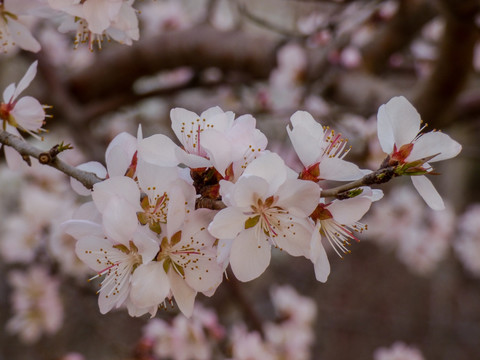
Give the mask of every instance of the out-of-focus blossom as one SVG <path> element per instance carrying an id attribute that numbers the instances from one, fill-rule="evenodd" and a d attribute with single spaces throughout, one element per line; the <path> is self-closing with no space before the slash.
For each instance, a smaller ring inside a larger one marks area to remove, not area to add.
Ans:
<path id="1" fill-rule="evenodd" d="M 12 50 L 16 46 L 28 51 L 35 52 L 40 51 L 41 47 L 37 40 L 32 36 L 31 32 L 19 16 L 25 14 L 31 5 L 27 2 L 22 0 L 5 0 L 0 3 L 0 51 L 6 53 Z"/>
<path id="2" fill-rule="evenodd" d="M 215 313 L 211 309 L 206 309 L 199 305 L 196 305 L 191 318 L 187 319 L 182 316 L 177 316 L 170 324 L 160 319 L 151 319 L 143 329 L 145 339 L 149 339 L 155 355 L 161 358 L 170 358 L 174 360 L 207 360 L 212 358 L 212 351 L 213 343 L 223 338 L 224 334 L 224 328 L 219 324 Z"/>
<path id="3" fill-rule="evenodd" d="M 409 346 L 401 342 L 396 342 L 389 348 L 384 348 L 386 347 L 379 348 L 373 353 L 374 360 L 425 360 L 420 350 L 414 347 Z"/>
<path id="4" fill-rule="evenodd" d="M 446 256 L 455 227 L 454 226 L 455 217 L 448 205 L 444 211 L 437 212 L 427 208 L 414 191 L 406 187 L 397 187 L 394 193 L 390 194 L 385 201 L 378 203 L 372 210 L 366 220 L 369 225 L 369 235 L 367 239 L 371 239 L 387 249 L 394 250 L 398 258 L 413 272 L 422 275 L 427 275 L 433 271 L 441 260 Z"/>
<path id="5" fill-rule="evenodd" d="M 7 330 L 12 333 L 18 334 L 24 343 L 32 343 L 38 341 L 42 334 L 52 334 L 59 330 L 63 322 L 63 306 L 59 296 L 59 284 L 58 280 L 50 276 L 45 269 L 39 266 L 33 266 L 27 272 L 23 272 L 15 270 L 8 273 L 8 280 L 13 289 L 11 300 L 14 314 L 7 324 Z"/>
<path id="6" fill-rule="evenodd" d="M 87 43 L 90 50 L 92 50 L 95 43 L 101 49 L 101 44 L 104 38 L 112 39 L 123 44 L 131 45 L 133 41 L 139 39 L 138 19 L 136 10 L 132 7 L 134 0 L 88 0 L 80 2 L 73 0 L 48 0 L 49 4 L 53 9 L 61 11 L 68 15 L 60 26 L 59 31 L 64 32 L 73 30 L 76 31 L 75 46 L 77 46 L 81 43 Z"/>
<path id="7" fill-rule="evenodd" d="M 454 242 L 454 248 L 457 255 L 466 269 L 476 276 L 480 276 L 480 221 L 479 223 L 480 215 L 480 205 L 476 204 L 468 208 L 466 212 L 459 218 L 458 227 L 459 232 Z"/>
<path id="8" fill-rule="evenodd" d="M 44 124 L 45 114 L 44 107 L 40 104 L 38 100 L 30 96 L 25 96 L 19 99 L 19 95 L 28 87 L 35 76 L 37 71 L 37 61 L 34 61 L 18 84 L 12 83 L 3 91 L 3 102 L 0 103 L 0 118 L 3 122 L 3 129 L 18 135 L 17 129 L 24 131 L 34 136 L 36 132 L 44 131 L 41 126 Z"/>

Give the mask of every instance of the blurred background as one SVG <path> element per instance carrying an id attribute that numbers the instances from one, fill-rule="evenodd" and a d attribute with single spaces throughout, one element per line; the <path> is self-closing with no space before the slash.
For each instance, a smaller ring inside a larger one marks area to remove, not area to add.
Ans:
<path id="1" fill-rule="evenodd" d="M 259 351 L 256 356 L 236 355 L 232 338 L 248 331 L 265 332 L 266 324 L 279 324 L 305 310 L 309 318 L 302 346 L 275 359 L 384 360 L 379 350 L 400 342 L 411 348 L 395 359 L 469 360 L 480 359 L 480 197 L 479 187 L 480 129 L 480 3 L 476 0 L 344 0 L 146 0 L 133 3 L 139 11 L 140 40 L 130 46 L 104 41 L 100 50 L 81 45 L 74 50 L 72 34 L 57 32 L 58 23 L 33 17 L 27 23 L 43 49 L 35 54 L 15 50 L 0 57 L 0 89 L 19 80 L 33 59 L 39 59 L 39 72 L 28 91 L 44 104 L 52 105 L 44 143 L 32 142 L 45 149 L 64 140 L 75 148 L 63 154 L 66 161 L 74 165 L 93 160 L 104 162 L 106 145 L 120 132 L 135 134 L 140 123 L 145 137 L 159 132 L 171 136 L 169 109 L 180 106 L 198 113 L 216 104 L 239 115 L 251 113 L 269 140 L 268 149 L 278 152 L 294 170 L 301 169 L 285 130 L 291 115 L 299 109 L 308 111 L 323 125 L 329 126 L 347 138 L 352 148 L 346 158 L 364 168 L 377 169 L 384 158 L 376 137 L 376 114 L 379 106 L 394 96 L 403 95 L 413 103 L 430 130 L 440 129 L 462 144 L 460 156 L 434 167 L 440 175 L 431 177 L 446 204 L 446 210 L 434 213 L 419 196 L 408 179 L 395 179 L 382 187 L 386 196 L 360 221 L 369 227 L 341 260 L 333 251 L 329 253 L 332 271 L 326 284 L 316 282 L 311 262 L 275 251 L 267 273 L 252 282 L 225 281 L 213 297 L 197 296 L 197 302 L 207 309 L 215 309 L 218 318 L 208 313 L 194 330 L 185 325 L 179 348 L 204 337 L 212 350 L 196 350 L 199 359 L 267 359 Z M 85 200 L 74 195 L 64 174 L 39 166 L 13 172 L 0 158 L 0 324 L 0 360 L 25 359 L 177 359 L 160 345 L 160 328 L 172 336 L 178 312 L 175 306 L 156 315 L 161 321 L 147 328 L 148 317 L 130 318 L 125 310 L 100 315 L 94 285 L 86 281 L 90 273 L 74 256 L 74 240 L 61 232 L 60 224 Z M 285 295 L 297 310 L 282 310 L 275 286 L 289 285 L 313 303 Z M 36 307 L 25 316 L 26 298 L 38 299 Z"/>

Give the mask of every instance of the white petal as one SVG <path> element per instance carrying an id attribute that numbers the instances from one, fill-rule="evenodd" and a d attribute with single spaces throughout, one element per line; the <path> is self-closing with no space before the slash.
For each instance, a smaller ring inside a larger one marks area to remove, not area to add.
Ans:
<path id="1" fill-rule="evenodd" d="M 27 51 L 36 52 L 40 51 L 41 47 L 40 43 L 33 37 L 29 29 L 21 23 L 9 18 L 8 23 L 8 27 L 9 27 L 12 38 L 19 47 Z M 27 87 L 31 80 L 30 80 L 23 89 L 18 91 L 17 95 Z M 34 73 L 32 80 L 35 75 Z"/>
<path id="2" fill-rule="evenodd" d="M 327 281 L 330 271 L 330 266 L 328 258 L 325 250 L 322 244 L 319 229 L 319 224 L 318 224 L 312 234 L 310 252 L 310 256 L 311 260 L 314 265 L 315 275 L 317 280 L 324 283 Z"/>
<path id="3" fill-rule="evenodd" d="M 101 225 L 87 220 L 69 220 L 61 224 L 63 231 L 78 240 L 84 237 L 95 236 L 99 238 L 103 238 L 104 234 L 103 229 Z"/>
<path id="4" fill-rule="evenodd" d="M 302 111 L 298 111 L 292 115 L 291 120 L 293 127 L 291 130 L 289 126 L 287 126 L 287 132 L 294 148 L 300 160 L 305 168 L 318 162 L 322 156 L 324 149 L 322 149 L 322 145 L 324 133 L 322 126 L 314 120 L 312 116 L 308 112 Z"/>
<path id="5" fill-rule="evenodd" d="M 98 0 L 94 1 L 87 1 L 83 4 L 83 8 L 84 16 L 88 23 L 88 27 L 90 31 L 97 34 L 101 34 L 109 27 L 111 23 L 111 19 L 113 19 L 120 9 L 122 2 L 120 1 L 113 1 Z"/>
<path id="6" fill-rule="evenodd" d="M 19 99 L 11 113 L 17 123 L 22 127 L 27 130 L 36 131 L 42 127 L 45 116 L 45 112 L 42 106 L 37 99 L 29 96 L 26 96 Z"/>
<path id="7" fill-rule="evenodd" d="M 336 200 L 331 203 L 327 208 L 331 213 L 335 221 L 341 224 L 346 225 L 353 224 L 362 218 L 364 214 L 368 211 L 370 207 L 372 202 L 371 198 L 359 195 L 359 196 L 350 199 L 342 200 Z"/>
<path id="8" fill-rule="evenodd" d="M 143 160 L 147 162 L 161 166 L 176 166 L 179 162 L 175 154 L 178 147 L 170 138 L 164 135 L 160 134 L 154 135 L 139 141 L 138 144 L 138 156 L 139 160 Z"/>
<path id="9" fill-rule="evenodd" d="M 112 242 L 104 238 L 90 235 L 82 238 L 77 241 L 75 251 L 79 259 L 92 269 L 99 272 L 108 268 L 111 264 L 108 259 L 105 258 L 104 250 L 110 251 L 110 250 L 114 252 L 119 250 L 112 248 Z"/>
<path id="10" fill-rule="evenodd" d="M 419 137 L 417 141 L 414 142 L 414 146 L 410 154 L 406 160 L 408 162 L 420 159 L 437 154 L 439 154 L 427 162 L 434 162 L 449 159 L 454 157 L 460 153 L 462 147 L 459 143 L 452 139 L 448 135 L 441 132 L 434 131 L 432 132 L 426 133 Z"/>
<path id="11" fill-rule="evenodd" d="M 133 235 L 132 239 L 135 245 L 138 249 L 138 253 L 142 256 L 142 261 L 144 264 L 154 259 L 157 254 L 159 250 L 159 245 L 156 239 L 155 234 L 146 227 L 139 227 Z"/>
<path id="12" fill-rule="evenodd" d="M 141 211 L 140 202 L 140 191 L 135 181 L 128 177 L 119 176 L 110 178 L 94 185 L 92 196 L 93 200 L 99 211 L 103 213 L 111 198 L 114 197 L 122 197 L 137 211 Z"/>
<path id="13" fill-rule="evenodd" d="M 38 61 L 34 61 L 30 66 L 25 74 L 18 84 L 18 85 L 15 90 L 13 97 L 16 99 L 20 93 L 24 91 L 30 84 L 36 75 Z"/>
<path id="14" fill-rule="evenodd" d="M 233 272 L 238 279 L 244 282 L 252 280 L 260 276 L 269 265 L 271 257 L 271 246 L 262 232 L 258 238 L 255 227 L 241 232 L 233 242 L 230 255 L 230 264 Z"/>
<path id="15" fill-rule="evenodd" d="M 143 264 L 136 268 L 132 276 L 131 285 L 130 298 L 133 304 L 141 308 L 156 306 L 163 302 L 170 292 L 170 287 L 169 280 L 163 266 L 163 262 L 153 261 L 147 264 Z"/>
<path id="16" fill-rule="evenodd" d="M 194 154 L 187 153 L 186 151 L 180 148 L 176 148 L 175 151 L 175 155 L 177 159 L 178 163 L 184 164 L 185 165 L 191 168 L 197 168 L 210 167 L 212 166 L 212 162 L 208 159 L 204 157 Z"/>
<path id="17" fill-rule="evenodd" d="M 425 201 L 429 207 L 435 210 L 443 210 L 445 207 L 443 200 L 435 188 L 430 180 L 425 176 L 412 176 L 411 178 L 414 186 L 418 192 L 422 197 Z"/>
<path id="18" fill-rule="evenodd" d="M 10 83 L 5 89 L 3 93 L 3 102 L 5 103 L 9 103 L 13 100 L 12 98 L 15 92 L 16 87 L 14 83 Z"/>
<path id="19" fill-rule="evenodd" d="M 191 124 L 195 122 L 199 117 L 196 113 L 182 108 L 175 108 L 170 111 L 170 116 L 172 125 L 172 129 L 180 142 L 186 148 L 186 140 L 185 131 L 189 131 Z"/>
<path id="20" fill-rule="evenodd" d="M 237 208 L 228 207 L 218 212 L 211 223 L 209 224 L 208 229 L 210 233 L 213 236 L 219 239 L 232 239 L 236 237 L 240 231 L 245 230 L 245 222 L 248 218 L 248 215 L 245 215 Z"/>
<path id="21" fill-rule="evenodd" d="M 232 148 L 231 141 L 221 132 L 214 129 L 208 129 L 203 131 L 201 135 L 201 146 L 207 153 L 213 167 L 223 176 L 225 176 L 225 171 L 228 166 L 233 162 L 232 153 Z"/>
<path id="22" fill-rule="evenodd" d="M 358 166 L 350 162 L 337 158 L 329 158 L 327 157 L 322 160 L 319 167 L 320 173 L 320 178 L 327 180 L 344 181 L 351 181 L 356 180 L 361 178 L 366 174 Z"/>
<path id="23" fill-rule="evenodd" d="M 183 225 L 186 213 L 185 201 L 185 197 L 182 190 L 181 186 L 175 186 L 169 190 L 169 194 L 170 200 L 168 205 L 167 216 L 167 237 L 170 238 L 178 231 L 180 230 Z"/>
<path id="24" fill-rule="evenodd" d="M 244 209 L 251 210 L 250 205 L 256 205 L 259 198 L 264 199 L 274 194 L 270 191 L 268 182 L 264 179 L 260 177 L 256 176 L 241 176 L 233 188 L 233 196 L 230 196 L 230 198 L 237 207 Z M 221 186 L 223 186 L 224 182 L 221 182 Z"/>
<path id="25" fill-rule="evenodd" d="M 275 205 L 290 211 L 294 210 L 298 216 L 302 215 L 307 216 L 311 214 L 318 204 L 320 197 L 320 189 L 318 185 L 313 182 L 295 179 L 288 179 L 279 189 L 276 194 L 278 196 L 278 200 Z"/>
<path id="26" fill-rule="evenodd" d="M 420 129 L 421 119 L 420 115 L 410 102 L 403 96 L 395 97 L 385 104 L 386 113 L 388 117 L 388 120 L 393 131 L 394 141 L 398 148 L 403 145 L 412 142 L 417 135 Z"/>
<path id="27" fill-rule="evenodd" d="M 137 149 L 137 140 L 133 135 L 123 132 L 116 136 L 109 144 L 105 153 L 106 165 L 110 177 L 115 176 L 123 176 L 130 165 L 134 154 Z"/>
<path id="28" fill-rule="evenodd" d="M 138 220 L 136 214 L 136 209 L 131 206 L 125 199 L 114 196 L 110 200 L 104 209 L 103 216 L 103 225 L 106 235 L 110 238 L 127 246 L 136 230 L 138 225 Z"/>
<path id="29" fill-rule="evenodd" d="M 180 310 L 186 317 L 191 317 L 192 313 L 193 315 L 194 302 L 196 294 L 196 291 L 191 288 L 175 271 L 170 268 L 168 275 L 170 282 L 171 290 L 177 304 Z"/>
<path id="30" fill-rule="evenodd" d="M 243 176 L 250 175 L 257 176 L 262 178 L 266 180 L 269 185 L 269 195 L 275 193 L 280 186 L 286 180 L 287 176 L 287 170 L 284 162 L 282 158 L 278 155 L 274 153 L 265 153 L 251 162 L 244 171 Z"/>
<path id="31" fill-rule="evenodd" d="M 137 168 L 137 175 L 140 188 L 148 195 L 153 199 L 158 194 L 163 194 L 171 185 L 175 181 L 179 181 L 179 174 L 176 167 L 164 167 L 143 161 L 138 163 Z"/>
<path id="32" fill-rule="evenodd" d="M 281 222 L 281 228 L 277 230 L 277 236 L 273 237 L 272 239 L 278 247 L 293 256 L 303 256 L 308 257 L 310 252 L 311 229 L 306 219 L 297 218 L 293 218 L 288 214 L 280 215 L 276 218 Z"/>

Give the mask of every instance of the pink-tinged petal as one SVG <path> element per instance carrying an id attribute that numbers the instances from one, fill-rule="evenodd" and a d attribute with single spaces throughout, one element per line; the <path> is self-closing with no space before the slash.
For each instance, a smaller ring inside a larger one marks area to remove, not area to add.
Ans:
<path id="1" fill-rule="evenodd" d="M 209 250 L 204 250 L 205 256 L 198 257 L 198 258 L 193 269 L 186 266 L 185 271 L 185 279 L 191 288 L 199 292 L 205 292 L 210 293 L 215 291 L 222 281 L 223 275 L 223 269 L 221 265 L 216 262 L 216 254 L 213 248 Z"/>
<path id="2" fill-rule="evenodd" d="M 206 151 L 212 165 L 222 176 L 225 176 L 225 171 L 228 166 L 233 162 L 232 153 L 232 146 L 231 140 L 226 137 L 224 133 L 221 132 L 214 129 L 208 129 L 203 131 L 201 135 L 201 147 Z"/>
<path id="3" fill-rule="evenodd" d="M 181 186 L 175 186 L 170 189 L 169 194 L 170 202 L 169 200 L 167 215 L 167 237 L 170 238 L 177 232 L 180 230 L 183 225 L 186 213 L 185 201 L 185 197 L 182 190 Z"/>
<path id="4" fill-rule="evenodd" d="M 241 176 L 233 188 L 233 196 L 231 196 L 231 199 L 235 205 L 235 206 L 246 210 L 247 211 L 251 210 L 251 205 L 256 205 L 258 199 L 264 199 L 273 194 L 269 190 L 269 185 L 266 180 L 260 177 L 254 176 Z M 223 186 L 223 181 L 220 185 Z"/>
<path id="5" fill-rule="evenodd" d="M 9 18 L 8 25 L 12 38 L 16 44 L 21 48 L 28 51 L 35 52 L 35 53 L 41 50 L 41 46 L 39 42 L 33 37 L 30 31 L 27 27 L 13 19 Z M 18 91 L 17 95 L 27 87 L 31 80 L 30 80 L 23 89 Z M 35 75 L 34 73 L 32 80 Z"/>
<path id="6" fill-rule="evenodd" d="M 208 159 L 204 157 L 194 154 L 190 154 L 185 151 L 182 149 L 177 147 L 175 150 L 175 155 L 178 160 L 178 163 L 181 163 L 191 168 L 197 168 L 210 167 L 212 166 L 212 162 Z"/>
<path id="7" fill-rule="evenodd" d="M 383 106 L 384 108 L 384 113 L 387 118 L 387 121 L 391 127 L 393 134 L 394 142 L 398 148 L 405 144 L 411 143 L 417 135 L 420 129 L 421 119 L 420 115 L 410 102 L 403 96 L 393 98 Z M 380 116 L 380 109 L 379 114 Z"/>
<path id="8" fill-rule="evenodd" d="M 229 181 L 224 180 L 220 180 L 219 185 L 220 183 L 220 188 L 219 192 L 222 197 L 222 200 L 227 207 L 234 206 L 236 206 L 233 195 L 235 190 L 235 184 Z"/>
<path id="9" fill-rule="evenodd" d="M 3 93 L 3 102 L 6 103 L 10 103 L 12 99 L 15 92 L 16 87 L 14 83 L 10 83 L 5 89 Z"/>
<path id="10" fill-rule="evenodd" d="M 441 132 L 433 131 L 432 132 L 426 133 L 419 137 L 414 143 L 413 149 L 410 154 L 405 160 L 408 162 L 439 154 L 427 162 L 434 162 L 452 158 L 458 155 L 463 147 L 459 143 L 452 139 L 448 135 Z"/>
<path id="11" fill-rule="evenodd" d="M 279 189 L 275 195 L 278 196 L 278 200 L 275 205 L 290 211 L 294 211 L 297 216 L 307 216 L 311 214 L 318 204 L 320 197 L 320 189 L 318 185 L 310 181 L 307 181 L 295 179 L 288 179 Z"/>
<path id="12" fill-rule="evenodd" d="M 34 61 L 30 66 L 27 71 L 23 77 L 19 82 L 18 85 L 15 90 L 13 97 L 17 98 L 19 94 L 23 92 L 30 84 L 36 75 L 37 71 L 37 67 L 38 61 Z"/>
<path id="13" fill-rule="evenodd" d="M 103 179 L 107 177 L 107 172 L 105 168 L 102 164 L 98 162 L 93 161 L 91 162 L 83 163 L 76 167 L 81 170 L 82 170 L 96 174 L 99 178 Z M 78 194 L 84 196 L 88 196 L 92 194 L 92 190 L 88 189 L 81 183 L 77 180 L 73 178 L 70 178 L 70 184 L 73 190 Z"/>
<path id="14" fill-rule="evenodd" d="M 108 249 L 108 250 L 112 249 L 112 242 L 102 237 L 92 236 L 94 235 L 88 235 L 90 236 L 83 237 L 77 241 L 75 251 L 79 259 L 83 261 L 86 265 L 92 269 L 97 272 L 101 272 L 107 268 L 111 265 L 108 261 L 104 256 L 104 250 Z M 111 251 L 117 251 L 115 248 Z"/>
<path id="15" fill-rule="evenodd" d="M 97 209 L 93 201 L 88 201 L 79 206 L 74 212 L 72 216 L 72 219 L 79 220 L 86 220 L 99 224 L 101 224 L 101 214 Z"/>
<path id="16" fill-rule="evenodd" d="M 189 317 L 193 314 L 194 302 L 196 294 L 196 291 L 191 288 L 180 275 L 170 268 L 168 275 L 170 282 L 171 290 L 176 302 L 178 307 L 183 314 L 187 317 Z"/>
<path id="17" fill-rule="evenodd" d="M 315 275 L 317 280 L 323 283 L 326 282 L 330 273 L 330 266 L 328 258 L 325 250 L 322 244 L 321 239 L 319 228 L 320 224 L 319 222 L 312 233 L 310 252 L 310 259 L 314 265 Z"/>
<path id="18" fill-rule="evenodd" d="M 24 129 L 32 131 L 36 131 L 42 127 L 45 116 L 45 112 L 42 106 L 37 99 L 29 96 L 26 96 L 19 99 L 11 113 L 17 123 Z"/>
<path id="19" fill-rule="evenodd" d="M 272 241 L 282 250 L 293 256 L 303 256 L 308 257 L 310 252 L 311 226 L 310 227 L 306 219 L 296 218 L 292 218 L 290 214 L 286 214 L 282 215 L 278 215 L 276 219 L 281 220 L 282 226 L 276 229 L 278 234 L 272 238 Z"/>
<path id="20" fill-rule="evenodd" d="M 291 116 L 290 120 L 294 128 L 298 126 L 299 127 L 303 127 L 308 129 L 314 137 L 315 136 L 319 140 L 323 139 L 324 133 L 323 126 L 315 120 L 311 114 L 305 111 L 297 111 Z"/>
<path id="21" fill-rule="evenodd" d="M 120 197 L 126 200 L 127 203 L 136 211 L 141 211 L 140 202 L 140 191 L 136 182 L 132 178 L 121 176 L 110 178 L 94 185 L 92 196 L 94 202 L 100 212 L 104 213 L 105 209 L 113 197 Z"/>
<path id="22" fill-rule="evenodd" d="M 230 264 L 233 272 L 238 279 L 244 282 L 252 280 L 258 277 L 263 273 L 270 263 L 271 255 L 271 246 L 266 237 L 262 234 L 257 234 L 257 229 L 254 227 L 240 233 L 234 240 L 232 246 L 230 256 Z"/>
<path id="23" fill-rule="evenodd" d="M 137 164 L 137 176 L 139 185 L 142 191 L 148 195 L 151 200 L 155 200 L 155 196 L 162 196 L 164 192 L 166 192 L 174 181 L 183 181 L 179 179 L 178 167 L 163 167 L 142 161 Z"/>
<path id="24" fill-rule="evenodd" d="M 94 236 L 99 238 L 103 238 L 104 234 L 103 229 L 101 225 L 87 220 L 69 220 L 61 224 L 63 231 L 78 240 L 85 237 Z"/>
<path id="25" fill-rule="evenodd" d="M 88 23 L 88 27 L 91 32 L 98 34 L 102 34 L 110 25 L 112 20 L 121 8 L 122 2 L 120 1 L 113 1 L 98 0 L 94 1 L 87 1 L 83 4 L 83 8 L 84 16 Z"/>
<path id="26" fill-rule="evenodd" d="M 9 169 L 19 172 L 22 171 L 28 171 L 29 168 L 27 164 L 23 159 L 21 155 L 13 148 L 8 146 L 4 146 L 4 151 L 5 159 Z"/>
<path id="27" fill-rule="evenodd" d="M 443 200 L 439 194 L 430 180 L 425 176 L 412 176 L 411 178 L 414 186 L 418 192 L 430 208 L 437 210 L 443 210 L 445 207 Z"/>
<path id="28" fill-rule="evenodd" d="M 137 139 L 133 136 L 125 132 L 122 132 L 113 139 L 108 146 L 105 154 L 106 166 L 110 177 L 117 176 L 124 176 L 132 161 L 134 154 L 137 149 Z"/>
<path id="29" fill-rule="evenodd" d="M 178 147 L 169 137 L 161 134 L 157 134 L 139 141 L 138 142 L 138 159 L 161 166 L 174 166 L 178 165 L 179 161 L 176 156 L 176 151 Z"/>
<path id="30" fill-rule="evenodd" d="M 208 229 L 211 235 L 219 239 L 232 239 L 236 237 L 238 233 L 245 229 L 245 222 L 248 218 L 248 215 L 242 214 L 244 213 L 237 208 L 228 207 L 218 212 L 211 223 L 209 224 Z"/>
<path id="31" fill-rule="evenodd" d="M 372 201 L 369 197 L 365 197 L 360 195 L 351 199 L 341 200 L 336 200 L 331 203 L 327 208 L 333 216 L 334 220 L 341 224 L 348 225 L 353 224 L 362 218 L 364 214 L 368 211 L 371 205 Z"/>
<path id="32" fill-rule="evenodd" d="M 327 180 L 344 181 L 351 181 L 356 180 L 361 178 L 365 175 L 365 171 L 361 170 L 358 166 L 350 162 L 337 158 L 329 158 L 327 157 L 322 160 L 319 166 L 320 174 L 320 178 Z"/>
<path id="33" fill-rule="evenodd" d="M 279 189 L 280 185 L 284 183 L 287 177 L 287 169 L 285 164 L 283 160 L 280 156 L 275 153 L 265 153 L 251 162 L 244 171 L 243 176 L 257 176 L 262 178 L 266 180 L 269 185 L 269 195 L 273 194 Z"/>
<path id="34" fill-rule="evenodd" d="M 153 306 L 157 306 L 164 301 L 169 294 L 170 290 L 170 286 L 168 277 L 163 267 L 163 262 L 153 261 L 147 264 L 143 264 L 136 268 L 132 276 L 130 295 L 130 299 L 135 306 L 142 308 L 149 308 Z"/>
<path id="35" fill-rule="evenodd" d="M 294 148 L 300 160 L 305 167 L 307 167 L 319 161 L 323 153 L 323 149 L 321 147 L 324 135 L 323 127 L 317 122 L 313 118 L 308 112 L 302 111 L 298 111 L 292 115 L 291 120 L 293 127 L 291 130 L 289 125 L 287 128 L 287 132 Z"/>
<path id="36" fill-rule="evenodd" d="M 192 126 L 191 124 L 194 124 L 199 117 L 196 113 L 182 108 L 175 108 L 170 111 L 171 124 L 172 129 L 180 142 L 181 142 L 184 147 L 186 144 L 186 135 L 184 132 Z"/>
<path id="37" fill-rule="evenodd" d="M 138 226 L 138 221 L 135 208 L 132 207 L 127 201 L 122 198 L 114 196 L 109 201 L 103 212 L 103 226 L 106 234 L 109 238 L 125 245 L 128 245 Z"/>
<path id="38" fill-rule="evenodd" d="M 227 266 L 228 266 L 230 253 L 232 244 L 233 244 L 233 239 L 221 239 L 218 241 L 217 250 L 217 263 L 222 265 L 222 268 L 225 270 Z"/>
<path id="39" fill-rule="evenodd" d="M 159 249 L 159 245 L 156 239 L 155 234 L 148 229 L 148 227 L 139 227 L 133 235 L 132 239 L 134 243 L 138 250 L 138 252 L 142 257 L 142 261 L 144 264 L 149 262 L 155 258 L 158 253 Z"/>

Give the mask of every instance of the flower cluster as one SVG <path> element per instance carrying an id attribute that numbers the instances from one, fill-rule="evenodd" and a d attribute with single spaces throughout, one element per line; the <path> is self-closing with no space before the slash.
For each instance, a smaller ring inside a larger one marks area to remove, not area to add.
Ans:
<path id="1" fill-rule="evenodd" d="M 217 316 L 213 310 L 197 305 L 190 320 L 178 315 L 169 321 L 158 319 L 151 319 L 144 328 L 144 333 L 137 346 L 136 352 L 139 358 L 159 359 L 170 358 L 174 360 L 203 360 L 219 358 L 225 359 L 225 355 L 219 357 L 219 344 L 226 343 L 228 348 L 224 350 L 228 359 L 233 360 L 266 359 L 279 359 L 304 360 L 310 357 L 310 348 L 314 339 L 313 325 L 316 317 L 317 310 L 313 300 L 300 295 L 290 286 L 272 287 L 270 294 L 277 317 L 274 322 L 266 322 L 262 324 L 264 334 L 264 338 L 256 331 L 248 331 L 244 323 L 240 321 L 226 329 L 219 323 Z"/>
<path id="2" fill-rule="evenodd" d="M 432 170 L 427 162 L 454 156 L 461 147 L 446 135 L 436 132 L 417 137 L 418 130 L 412 119 L 412 106 L 403 98 L 395 98 L 379 109 L 379 135 L 382 148 L 389 154 L 380 168 L 380 175 L 362 169 L 344 159 L 349 150 L 341 135 L 315 121 L 309 113 L 300 110 L 294 114 L 286 131 L 303 166 L 299 173 L 288 167 L 278 154 L 266 150 L 267 140 L 264 134 L 256 128 L 256 121 L 250 114 L 238 117 L 217 107 L 210 108 L 199 115 L 177 107 L 170 112 L 172 128 L 182 146 L 177 145 L 168 137 L 158 134 L 144 138 L 140 127 L 136 138 L 126 133 L 119 134 L 106 150 L 106 169 L 99 163 L 82 164 L 80 168 L 94 172 L 105 180 L 94 185 L 91 192 L 74 181 L 73 186 L 82 194 L 91 195 L 93 201 L 85 204 L 74 219 L 65 224 L 66 231 L 78 240 L 76 250 L 80 259 L 97 272 L 97 277 L 104 276 L 99 293 L 100 311 L 104 313 L 125 305 L 132 316 L 150 313 L 153 317 L 158 309 L 174 299 L 181 311 L 190 317 L 198 291 L 210 297 L 222 281 L 224 271 L 228 265 L 239 280 L 250 281 L 260 276 L 270 264 L 272 246 L 293 256 L 306 258 L 313 262 L 316 278 L 325 283 L 330 272 L 330 266 L 322 240 L 326 239 L 339 256 L 349 252 L 348 245 L 366 227 L 358 221 L 384 193 L 365 186 L 367 179 L 378 180 L 377 176 L 424 175 Z M 350 189 L 323 196 L 323 180 L 356 182 Z M 416 135 L 403 136 L 404 128 L 398 126 L 396 116 L 409 119 Z M 431 206 L 431 188 L 416 185 Z M 433 154 L 424 149 L 433 136 L 436 143 Z M 433 201 L 434 207 L 439 208 L 439 201 Z"/>

